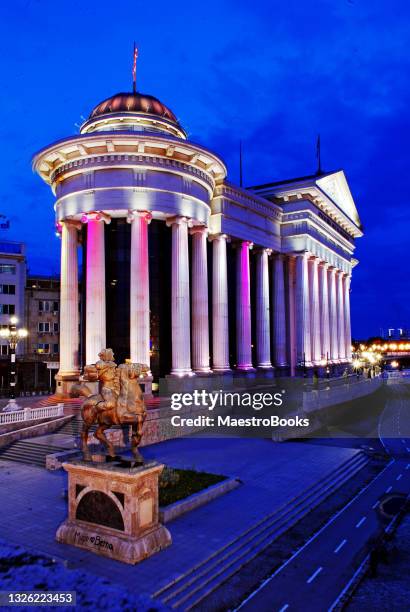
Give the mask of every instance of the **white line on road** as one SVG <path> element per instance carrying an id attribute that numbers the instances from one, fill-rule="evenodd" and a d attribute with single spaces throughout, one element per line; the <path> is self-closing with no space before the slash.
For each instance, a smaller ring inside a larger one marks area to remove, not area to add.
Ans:
<path id="1" fill-rule="evenodd" d="M 269 583 L 280 573 L 287 567 L 314 541 L 331 525 L 369 489 L 377 480 L 383 476 L 396 461 L 393 457 L 382 471 L 378 473 L 376 477 L 355 495 L 344 507 L 339 510 L 312 536 L 270 576 L 263 581 L 256 590 L 247 597 L 234 611 L 237 612 L 246 605 Z"/>
<path id="2" fill-rule="evenodd" d="M 307 581 L 307 584 L 309 584 L 316 578 L 318 574 L 322 571 L 323 567 L 319 567 L 310 577 Z"/>
<path id="3" fill-rule="evenodd" d="M 286 611 L 289 607 L 289 604 L 285 604 L 279 611 L 280 612 L 285 612 L 285 609 Z"/>
<path id="4" fill-rule="evenodd" d="M 390 486 L 386 489 L 386 493 L 388 493 L 392 490 L 392 486 Z"/>
<path id="5" fill-rule="evenodd" d="M 365 517 L 365 516 L 361 518 L 360 521 L 356 524 L 356 528 L 358 528 L 365 522 L 367 517 Z"/>
<path id="6" fill-rule="evenodd" d="M 402 474 L 400 474 L 396 477 L 396 481 L 400 480 L 402 478 Z"/>
<path id="7" fill-rule="evenodd" d="M 347 541 L 345 538 L 336 548 L 334 551 L 335 554 L 337 554 L 346 543 Z"/>
<path id="8" fill-rule="evenodd" d="M 378 507 L 379 503 L 380 503 L 378 499 L 372 507 L 372 509 L 376 509 L 374 508 Z"/>

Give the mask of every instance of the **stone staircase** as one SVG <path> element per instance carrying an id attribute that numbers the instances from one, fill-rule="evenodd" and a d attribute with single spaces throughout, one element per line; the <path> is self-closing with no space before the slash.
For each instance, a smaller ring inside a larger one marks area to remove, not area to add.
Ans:
<path id="1" fill-rule="evenodd" d="M 19 440 L 4 448 L 0 449 L 0 460 L 11 461 L 45 468 L 47 454 L 56 453 L 66 450 L 64 447 L 39 443 L 28 440 Z"/>
<path id="2" fill-rule="evenodd" d="M 169 583 L 156 592 L 154 596 L 171 608 L 181 610 L 202 609 L 202 602 L 239 571 L 259 555 L 278 538 L 368 464 L 370 459 L 363 453 L 359 452 L 320 480 L 274 512 L 268 515 L 217 551 L 179 577 Z"/>

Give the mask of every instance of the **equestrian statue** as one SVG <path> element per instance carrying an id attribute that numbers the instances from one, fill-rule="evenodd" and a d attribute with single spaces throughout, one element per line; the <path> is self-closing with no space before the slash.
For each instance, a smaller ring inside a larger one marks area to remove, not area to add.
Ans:
<path id="1" fill-rule="evenodd" d="M 117 455 L 113 445 L 105 435 L 104 431 L 113 425 L 130 425 L 132 430 L 131 439 L 131 450 L 136 462 L 143 463 L 143 459 L 138 449 L 142 436 L 142 430 L 146 415 L 146 410 L 142 391 L 138 381 L 140 377 L 146 375 L 150 369 L 148 365 L 136 363 L 124 363 L 118 366 L 114 361 L 114 354 L 111 348 L 105 348 L 99 354 L 99 361 L 92 365 L 85 366 L 81 384 L 73 388 L 73 395 L 86 397 L 81 410 L 83 425 L 81 436 L 81 443 L 84 460 L 91 461 L 91 454 L 88 445 L 88 436 L 90 428 L 95 422 L 98 426 L 94 435 L 107 449 L 109 456 L 113 458 Z M 98 393 L 94 393 L 87 385 L 87 382 L 98 382 Z"/>

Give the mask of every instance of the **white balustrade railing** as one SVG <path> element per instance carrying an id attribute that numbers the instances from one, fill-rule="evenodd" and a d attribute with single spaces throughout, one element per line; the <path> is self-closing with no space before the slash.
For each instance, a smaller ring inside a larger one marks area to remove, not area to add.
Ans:
<path id="1" fill-rule="evenodd" d="M 27 407 L 19 410 L 8 412 L 4 412 L 0 413 L 0 425 L 30 421 L 63 416 L 64 412 L 64 406 L 63 402 L 58 404 L 44 407 L 34 408 Z"/>

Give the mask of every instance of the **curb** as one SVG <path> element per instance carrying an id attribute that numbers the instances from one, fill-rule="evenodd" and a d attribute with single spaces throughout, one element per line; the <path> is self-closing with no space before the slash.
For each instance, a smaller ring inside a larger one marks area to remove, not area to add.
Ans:
<path id="1" fill-rule="evenodd" d="M 234 478 L 230 478 L 207 488 L 186 498 L 164 507 L 160 507 L 159 512 L 160 521 L 163 523 L 167 523 L 184 514 L 199 507 L 236 488 L 241 484 L 240 480 Z"/>

